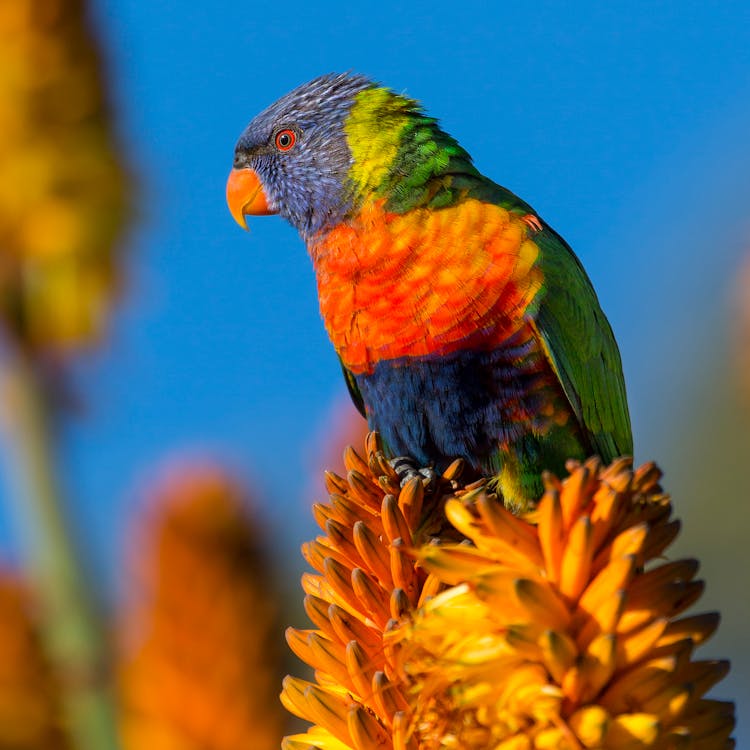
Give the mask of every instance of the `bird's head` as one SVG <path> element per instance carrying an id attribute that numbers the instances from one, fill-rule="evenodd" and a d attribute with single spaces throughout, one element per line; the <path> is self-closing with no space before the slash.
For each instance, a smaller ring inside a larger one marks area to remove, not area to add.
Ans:
<path id="1" fill-rule="evenodd" d="M 369 197 L 386 197 L 389 210 L 401 211 L 436 198 L 444 204 L 449 182 L 435 178 L 473 170 L 469 156 L 452 138 L 439 129 L 436 120 L 426 116 L 416 102 L 357 74 L 329 74 L 298 87 L 256 116 L 242 133 L 235 148 L 234 165 L 227 184 L 227 202 L 236 221 L 246 229 L 245 215 L 278 213 L 292 223 L 306 239 L 333 226 L 351 214 Z"/>
<path id="2" fill-rule="evenodd" d="M 278 213 L 288 220 L 306 237 L 327 225 L 340 220 L 350 207 L 352 199 L 348 184 L 348 175 L 353 161 L 344 130 L 344 124 L 354 103 L 357 94 L 374 86 L 367 78 L 357 75 L 341 74 L 321 76 L 293 90 L 256 116 L 245 129 L 236 144 L 233 168 L 227 182 L 227 200 L 233 216 L 240 225 L 246 227 L 245 215 Z"/>

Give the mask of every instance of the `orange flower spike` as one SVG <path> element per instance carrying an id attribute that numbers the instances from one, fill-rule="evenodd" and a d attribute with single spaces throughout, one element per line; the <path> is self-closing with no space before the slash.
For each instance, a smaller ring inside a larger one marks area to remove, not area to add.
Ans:
<path id="1" fill-rule="evenodd" d="M 345 526 L 331 519 L 326 522 L 326 530 L 331 547 L 336 551 L 336 555 L 339 559 L 343 557 L 350 566 L 360 566 L 364 561 L 358 548 L 352 539 L 352 529 Z"/>
<path id="2" fill-rule="evenodd" d="M 331 638 L 339 638 L 331 622 L 329 612 L 330 607 L 326 601 L 316 596 L 308 595 L 304 599 L 303 604 L 307 615 L 314 625 Z"/>
<path id="3" fill-rule="evenodd" d="M 403 712 L 409 710 L 409 704 L 404 692 L 381 671 L 377 671 L 373 676 L 372 681 L 372 694 L 378 708 L 380 717 L 395 717 L 398 712 Z"/>
<path id="4" fill-rule="evenodd" d="M 664 551 L 675 539 L 678 535 L 681 529 L 681 523 L 678 519 L 674 521 L 656 526 L 650 531 L 645 544 L 643 552 L 643 556 L 650 559 L 660 557 Z"/>
<path id="5" fill-rule="evenodd" d="M 509 511 L 495 499 L 482 492 L 475 505 L 483 522 L 493 533 L 487 536 L 494 541 L 505 541 L 517 549 L 520 555 L 528 559 L 531 564 L 537 567 L 543 567 L 543 561 L 539 551 L 539 540 L 537 530 L 528 523 L 518 518 Z"/>
<path id="6" fill-rule="evenodd" d="M 638 565 L 642 562 L 643 554 L 649 531 L 648 523 L 640 523 L 624 530 L 619 534 L 615 538 L 610 544 L 603 547 L 593 562 L 592 568 L 593 572 L 598 573 L 609 563 L 614 560 L 628 556 L 632 556 Z"/>
<path id="7" fill-rule="evenodd" d="M 393 587 L 393 576 L 390 565 L 389 555 L 387 550 L 364 521 L 358 521 L 354 524 L 353 531 L 354 543 L 364 562 L 375 574 L 379 581 L 385 588 Z"/>
<path id="8" fill-rule="evenodd" d="M 408 725 L 408 713 L 405 711 L 400 711 L 394 716 L 393 729 L 393 746 L 394 750 L 417 750 L 417 743 L 411 735 L 410 728 Z"/>
<path id="9" fill-rule="evenodd" d="M 282 687 L 282 692 L 280 695 L 280 699 L 285 708 L 291 713 L 301 718 L 306 718 L 306 704 L 304 692 L 309 682 L 290 676 L 283 678 Z"/>
<path id="10" fill-rule="evenodd" d="M 352 585 L 352 573 L 342 564 L 329 557 L 324 562 L 324 571 L 325 581 L 336 595 L 337 603 L 345 608 L 354 612 L 361 612 L 361 604 L 354 592 Z"/>
<path id="11" fill-rule="evenodd" d="M 457 584 L 466 579 L 469 574 L 475 573 L 479 574 L 491 570 L 497 570 L 499 566 L 488 562 L 485 554 L 475 548 L 467 546 L 454 546 L 447 548 L 436 545 L 429 545 L 417 551 L 417 558 L 432 572 L 439 572 L 442 580 L 453 585 Z"/>
<path id="12" fill-rule="evenodd" d="M 380 506 L 382 498 L 382 492 L 378 486 L 372 482 L 368 481 L 365 475 L 355 470 L 350 470 L 347 477 L 350 487 L 350 491 L 358 501 L 362 503 L 365 507 L 369 507 L 377 510 Z"/>
<path id="13" fill-rule="evenodd" d="M 553 589 L 545 584 L 529 579 L 518 579 L 514 582 L 513 589 L 519 602 L 527 611 L 532 622 L 555 629 L 564 630 L 570 622 L 571 618 L 569 611 L 561 598 L 555 593 Z"/>
<path id="14" fill-rule="evenodd" d="M 405 553 L 403 545 L 396 540 L 392 543 L 390 551 L 390 565 L 393 576 L 393 584 L 397 589 L 402 590 L 412 607 L 415 606 L 419 595 L 419 578 L 414 566 L 414 559 Z"/>
<path id="15" fill-rule="evenodd" d="M 642 601 L 650 601 L 665 595 L 677 585 L 692 581 L 699 568 L 699 562 L 694 559 L 683 559 L 658 566 L 643 573 L 634 581 L 630 589 L 629 603 L 633 606 L 637 606 Z"/>
<path id="16" fill-rule="evenodd" d="M 580 598 L 578 604 L 580 610 L 592 615 L 611 597 L 621 590 L 626 589 L 635 573 L 636 567 L 636 561 L 634 555 L 625 555 L 614 560 L 601 571 L 586 588 Z"/>
<path id="17" fill-rule="evenodd" d="M 633 597 L 633 601 L 629 600 L 617 627 L 618 632 L 627 633 L 636 628 L 640 627 L 654 615 L 670 617 L 675 616 L 691 606 L 700 597 L 706 585 L 701 581 L 684 582 L 678 580 L 660 589 L 659 597 L 652 600 Z"/>
<path id="18" fill-rule="evenodd" d="M 599 474 L 599 478 L 601 482 L 612 487 L 617 493 L 627 493 L 631 491 L 634 474 L 632 468 L 633 462 L 631 457 L 627 456 L 616 458 L 607 466 L 602 467 L 599 459 L 595 457 L 587 459 L 584 465 L 594 474 Z"/>
<path id="19" fill-rule="evenodd" d="M 589 475 L 589 471 L 588 467 L 584 465 L 574 472 L 565 483 L 560 494 L 560 498 L 563 520 L 563 528 L 569 533 L 572 524 L 578 517 L 582 509 L 589 499 L 585 490 L 588 483 Z"/>
<path id="20" fill-rule="evenodd" d="M 617 666 L 616 662 L 617 640 L 612 634 L 603 634 L 594 639 L 583 654 L 581 669 L 583 685 L 583 689 L 577 700 L 581 703 L 586 704 L 593 700 L 614 675 Z"/>
<path id="21" fill-rule="evenodd" d="M 633 473 L 632 486 L 634 491 L 643 493 L 660 492 L 659 480 L 661 479 L 662 473 L 658 466 L 652 461 L 649 461 L 636 468 Z"/>
<path id="22" fill-rule="evenodd" d="M 576 640 L 580 648 L 585 649 L 594 638 L 603 633 L 613 633 L 624 610 L 627 596 L 623 589 L 617 591 L 603 602 L 601 606 L 590 612 L 579 608 L 575 616 L 575 623 L 580 627 Z M 584 623 L 581 628 L 580 623 Z"/>
<path id="23" fill-rule="evenodd" d="M 538 518 L 538 533 L 540 545 L 543 554 L 544 564 L 548 579 L 553 583 L 558 583 L 564 546 L 564 533 L 562 511 L 560 500 L 559 491 L 555 489 L 549 489 L 545 494 L 539 504 L 536 514 Z"/>
<path id="24" fill-rule="evenodd" d="M 693 687 L 697 694 L 703 695 L 717 682 L 724 678 L 728 673 L 730 669 L 730 664 L 728 660 L 713 660 L 709 661 L 701 661 L 688 663 L 681 673 L 685 678 Z"/>
<path id="25" fill-rule="evenodd" d="M 318 536 L 311 544 L 316 550 L 316 560 L 330 558 L 348 568 L 361 563 L 361 559 L 356 549 L 348 537 L 347 530 L 329 520 L 325 526 L 331 525 L 331 534 L 327 536 Z M 317 568 L 322 572 L 323 568 Z"/>
<path id="26" fill-rule="evenodd" d="M 631 748 L 648 748 L 653 747 L 659 734 L 660 727 L 658 722 L 651 714 L 639 713 L 621 715 L 611 721 L 607 729 L 606 737 L 608 745 L 614 750 L 627 750 Z"/>
<path id="27" fill-rule="evenodd" d="M 543 633 L 539 643 L 542 650 L 543 658 L 546 666 L 552 676 L 558 683 L 562 683 L 566 673 L 573 665 L 578 656 L 578 650 L 575 643 L 565 634 L 549 629 Z"/>
<path id="28" fill-rule="evenodd" d="M 345 654 L 346 664 L 349 678 L 354 688 L 354 692 L 361 698 L 369 703 L 368 697 L 371 693 L 371 682 L 373 678 L 372 662 L 364 650 L 355 639 L 346 644 Z"/>
<path id="29" fill-rule="evenodd" d="M 365 610 L 380 629 L 384 628 L 389 618 L 389 599 L 382 588 L 360 568 L 355 568 L 351 574 L 351 580 L 353 591 L 360 604 L 359 610 Z"/>
<path id="30" fill-rule="evenodd" d="M 312 507 L 313 516 L 316 522 L 322 531 L 326 533 L 326 523 L 334 517 L 334 512 L 332 508 L 315 502 Z"/>
<path id="31" fill-rule="evenodd" d="M 594 502 L 590 514 L 593 532 L 592 545 L 595 552 L 601 550 L 605 541 L 617 523 L 619 515 L 616 509 L 622 506 L 622 496 L 607 484 L 601 484 L 596 493 Z"/>
<path id="32" fill-rule="evenodd" d="M 413 546 L 413 539 L 411 531 L 395 497 L 389 494 L 382 498 L 382 520 L 384 529 L 390 542 L 396 539 L 400 539 L 409 546 Z"/>
<path id="33" fill-rule="evenodd" d="M 348 490 L 348 485 L 345 479 L 330 471 L 324 471 L 324 477 L 327 489 L 331 493 L 345 494 Z"/>
<path id="34" fill-rule="evenodd" d="M 677 642 L 688 639 L 697 646 L 701 644 L 711 636 L 719 626 L 720 614 L 713 612 L 688 617 L 669 623 L 658 643 L 659 647 L 665 647 Z"/>
<path id="35" fill-rule="evenodd" d="M 705 747 L 709 748 L 708 742 L 716 742 L 717 738 L 727 741 L 734 727 L 734 704 L 727 701 L 704 700 L 703 710 L 690 720 L 690 736 L 695 739 L 706 741 Z M 734 744 L 721 744 L 716 743 L 715 747 L 728 748 L 733 748 Z"/>
<path id="36" fill-rule="evenodd" d="M 693 688 L 685 685 L 677 685 L 671 684 L 662 691 L 656 693 L 652 698 L 643 701 L 641 705 L 645 713 L 656 715 L 660 715 L 665 718 L 668 722 L 672 723 L 679 719 L 682 714 L 689 704 Z"/>
<path id="37" fill-rule="evenodd" d="M 424 487 L 422 482 L 419 477 L 414 477 L 404 485 L 398 496 L 398 505 L 408 526 L 413 529 L 419 522 L 421 516 L 424 496 Z"/>
<path id="38" fill-rule="evenodd" d="M 581 594 L 589 579 L 592 563 L 593 550 L 592 541 L 592 529 L 591 522 L 588 516 L 580 516 L 572 527 L 567 546 L 562 559 L 559 587 L 560 592 L 571 602 L 575 602 Z"/>
<path id="39" fill-rule="evenodd" d="M 306 658 L 301 656 L 302 659 L 320 671 L 331 677 L 333 682 L 343 686 L 352 686 L 347 665 L 340 657 L 340 649 L 338 644 L 312 631 L 307 636 L 307 643 L 310 656 Z"/>
<path id="40" fill-rule="evenodd" d="M 331 626 L 342 644 L 348 644 L 352 639 L 371 654 L 375 654 L 380 647 L 380 640 L 377 634 L 361 620 L 335 604 L 330 604 L 328 614 Z"/>
<path id="41" fill-rule="evenodd" d="M 344 450 L 344 463 L 348 471 L 356 471 L 363 477 L 365 477 L 371 473 L 369 464 L 356 452 L 352 446 L 346 446 Z"/>
<path id="42" fill-rule="evenodd" d="M 349 734 L 347 716 L 351 701 L 310 683 L 304 690 L 304 703 L 305 713 L 300 717 L 313 720 L 314 722 L 327 728 L 334 736 L 350 747 L 352 742 Z"/>
<path id="43" fill-rule="evenodd" d="M 522 537 L 514 533 L 512 527 L 501 520 L 495 519 L 496 524 L 495 528 L 506 530 L 495 536 L 484 534 L 478 528 L 476 514 L 469 510 L 465 503 L 474 501 L 477 497 L 481 500 L 484 495 L 483 489 L 468 493 L 459 499 L 449 499 L 445 505 L 445 515 L 454 527 L 466 536 L 471 535 L 477 547 L 486 551 L 492 550 L 519 568 L 526 568 L 530 575 L 536 575 L 542 565 L 542 559 L 537 546 L 526 545 Z M 492 500 L 497 506 L 497 516 L 515 519 L 511 512 L 499 506 L 496 500 Z"/>
<path id="44" fill-rule="evenodd" d="M 371 448 L 367 446 L 368 465 L 370 474 L 374 477 L 377 477 L 379 482 L 383 480 L 387 482 L 392 482 L 398 485 L 400 481 L 398 474 L 380 449 L 371 450 Z"/>
<path id="45" fill-rule="evenodd" d="M 339 521 L 350 527 L 354 527 L 364 517 L 368 523 L 377 525 L 378 517 L 378 512 L 364 507 L 347 496 L 338 494 L 331 494 L 331 503 L 334 510 Z"/>
<path id="46" fill-rule="evenodd" d="M 575 735 L 586 748 L 594 748 L 602 745 L 610 720 L 609 714 L 600 706 L 592 705 L 578 710 L 571 716 L 568 723 Z"/>
<path id="47" fill-rule="evenodd" d="M 390 618 L 385 627 L 385 631 L 389 631 L 397 624 L 405 618 L 409 616 L 413 610 L 414 606 L 404 589 L 396 587 L 391 591 L 389 599 L 389 608 Z M 393 644 L 384 634 L 384 643 L 386 648 L 393 648 Z M 387 660 L 393 663 L 389 656 Z"/>
<path id="48" fill-rule="evenodd" d="M 281 746 L 282 750 L 310 750 L 311 747 L 321 750 L 349 750 L 349 747 L 334 737 L 329 733 L 319 727 L 312 727 L 307 733 L 287 736 L 283 740 Z M 314 740 L 315 744 L 311 745 Z"/>
<path id="49" fill-rule="evenodd" d="M 301 545 L 300 549 L 303 557 L 310 566 L 317 570 L 320 570 L 324 559 L 319 549 L 319 545 L 317 545 L 313 542 L 306 542 Z"/>
<path id="50" fill-rule="evenodd" d="M 285 634 L 287 643 L 298 658 L 307 663 L 311 663 L 311 651 L 307 637 L 311 631 L 298 629 L 290 627 L 286 630 Z"/>
<path id="51" fill-rule="evenodd" d="M 377 747 L 385 750 L 393 747 L 392 740 L 388 732 L 372 714 L 359 705 L 354 705 L 349 709 L 348 718 L 348 729 L 356 750 L 372 750 Z"/>
<path id="52" fill-rule="evenodd" d="M 433 574 L 429 574 L 424 582 L 417 605 L 417 609 L 423 607 L 428 600 L 438 594 L 444 586 L 443 581 L 437 576 Z"/>
<path id="53" fill-rule="evenodd" d="M 633 706 L 639 706 L 656 694 L 668 688 L 677 672 L 679 661 L 674 657 L 665 657 L 644 662 L 614 681 L 599 699 L 601 704 L 613 713 L 625 713 Z"/>

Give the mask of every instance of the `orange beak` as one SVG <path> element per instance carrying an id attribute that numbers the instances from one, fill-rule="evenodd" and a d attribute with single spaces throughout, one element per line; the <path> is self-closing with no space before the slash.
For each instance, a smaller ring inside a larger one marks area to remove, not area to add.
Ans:
<path id="1" fill-rule="evenodd" d="M 245 219 L 245 215 L 266 215 L 278 213 L 269 207 L 269 203 L 258 174 L 250 168 L 233 168 L 229 175 L 226 187 L 226 196 L 229 209 L 232 216 L 239 225 L 246 230 L 249 228 Z"/>

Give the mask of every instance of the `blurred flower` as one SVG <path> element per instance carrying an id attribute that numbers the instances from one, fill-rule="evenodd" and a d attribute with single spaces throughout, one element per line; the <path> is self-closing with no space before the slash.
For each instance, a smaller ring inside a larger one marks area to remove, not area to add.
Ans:
<path id="1" fill-rule="evenodd" d="M 16 750 L 55 750 L 69 747 L 62 725 L 61 688 L 50 667 L 42 648 L 33 615 L 29 594 L 21 580 L 3 570 L 0 574 L 0 747 Z"/>
<path id="2" fill-rule="evenodd" d="M 363 462 L 346 483 L 331 477 L 331 503 L 315 510 L 327 534 L 306 547 L 307 558 L 323 575 L 303 578 L 307 609 L 318 630 L 289 632 L 293 650 L 316 669 L 316 683 L 287 677 L 282 698 L 290 710 L 315 724 L 306 734 L 286 738 L 285 748 L 435 750 L 439 748 L 525 750 L 733 748 L 734 704 L 703 697 L 729 670 L 726 661 L 693 661 L 693 649 L 711 635 L 719 622 L 716 614 L 679 617 L 700 597 L 704 583 L 694 580 L 698 565 L 694 559 L 655 563 L 679 532 L 679 522 L 671 519 L 671 504 L 658 485 L 659 470 L 650 463 L 633 472 L 625 459 L 602 470 L 596 460 L 570 465 L 571 476 L 563 482 L 547 477 L 547 490 L 537 509 L 521 519 L 511 513 L 480 483 L 451 491 L 443 509 L 460 541 L 451 541 L 439 530 L 441 544 L 424 544 L 424 518 L 441 510 L 420 508 L 421 493 L 410 484 L 395 498 L 388 479 L 378 491 L 377 475 L 388 471 L 371 448 L 368 466 Z"/>
<path id="3" fill-rule="evenodd" d="M 0 3 L 0 229 L 0 325 L 25 348 L 61 351 L 92 341 L 101 334 L 118 275 L 112 248 L 121 231 L 126 212 L 126 182 L 117 148 L 112 137 L 99 56 L 87 19 L 84 0 L 13 0 Z"/>
<path id="4" fill-rule="evenodd" d="M 276 607 L 269 567 L 259 549 L 260 529 L 247 518 L 240 488 L 218 468 L 202 465 L 175 467 L 156 488 L 137 534 L 130 540 L 128 595 L 123 617 L 124 656 L 120 672 L 123 746 L 129 750 L 171 750 L 179 748 L 199 748 L 203 750 L 234 750 L 251 746 L 256 750 L 273 750 L 279 746 L 284 718 L 277 696 L 281 667 L 280 643 L 276 642 Z"/>

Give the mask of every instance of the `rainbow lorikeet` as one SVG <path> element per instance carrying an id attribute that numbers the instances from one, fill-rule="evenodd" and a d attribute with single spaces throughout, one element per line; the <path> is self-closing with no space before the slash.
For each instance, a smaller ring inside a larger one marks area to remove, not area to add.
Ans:
<path id="1" fill-rule="evenodd" d="M 529 205 L 476 170 L 468 153 L 412 100 L 357 74 L 330 74 L 298 87 L 254 118 L 238 140 L 226 195 L 233 217 L 246 228 L 245 215 L 279 213 L 300 231 L 315 268 L 321 313 L 344 370 L 353 400 L 394 456 L 404 455 L 440 469 L 459 456 L 484 475 L 493 475 L 506 503 L 524 508 L 540 496 L 542 469 L 562 473 L 566 459 L 598 454 L 605 462 L 632 451 L 632 436 L 618 347 L 586 272 L 569 246 Z"/>

